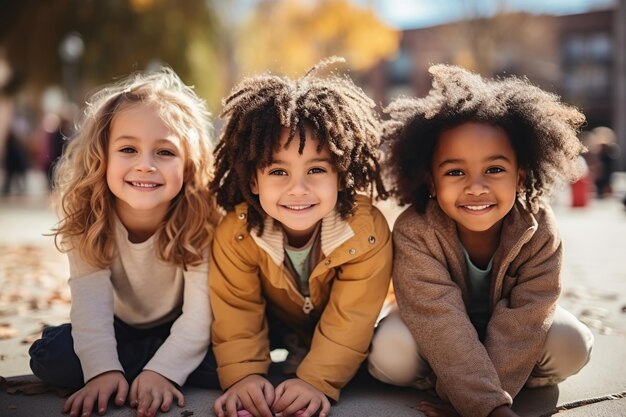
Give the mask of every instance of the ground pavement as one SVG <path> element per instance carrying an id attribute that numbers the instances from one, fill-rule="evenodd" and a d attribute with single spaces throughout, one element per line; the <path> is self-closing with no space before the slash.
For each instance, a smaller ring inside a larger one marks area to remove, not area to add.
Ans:
<path id="1" fill-rule="evenodd" d="M 587 207 L 574 209 L 569 207 L 569 196 L 565 190 L 555 198 L 554 207 L 565 248 L 563 293 L 559 303 L 589 325 L 594 333 L 596 341 L 591 361 L 581 372 L 555 387 L 523 390 L 516 399 L 514 407 L 521 416 L 549 416 L 557 413 L 562 417 L 626 416 L 626 273 L 624 259 L 626 252 L 626 211 L 617 198 L 591 201 Z M 32 193 L 26 196 L 0 197 L 0 336 L 0 375 L 8 380 L 0 383 L 0 416 L 59 416 L 64 400 L 53 392 L 27 395 L 20 391 L 34 390 L 41 386 L 28 386 L 23 383 L 35 380 L 28 367 L 27 347 L 39 335 L 43 325 L 68 321 L 69 293 L 66 285 L 67 267 L 64 258 L 55 252 L 52 237 L 41 236 L 55 223 L 45 193 Z M 422 416 L 414 407 L 420 399 L 429 398 L 428 394 L 410 389 L 396 388 L 374 381 L 363 371 L 343 391 L 341 400 L 332 408 L 331 416 L 389 417 Z M 185 388 L 186 407 L 172 409 L 166 416 L 210 416 L 212 404 L 219 392 Z M 112 417 L 133 416 L 133 410 L 128 407 L 119 408 L 112 406 L 107 414 Z M 381 207 L 392 223 L 398 213 L 396 208 L 384 202 Z"/>

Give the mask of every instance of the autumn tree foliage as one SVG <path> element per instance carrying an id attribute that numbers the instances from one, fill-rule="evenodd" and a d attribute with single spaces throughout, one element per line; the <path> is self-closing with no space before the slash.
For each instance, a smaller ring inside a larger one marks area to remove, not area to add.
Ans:
<path id="1" fill-rule="evenodd" d="M 268 70 L 294 75 L 299 74 L 322 58 L 333 55 L 345 56 L 350 68 L 356 71 L 366 71 L 382 59 L 393 57 L 397 51 L 400 35 L 398 31 L 382 22 L 371 8 L 364 8 L 353 2 L 346 0 L 319 0 L 315 1 L 295 0 L 261 0 L 247 22 L 243 22 L 237 38 L 235 54 L 243 73 L 254 73 Z"/>

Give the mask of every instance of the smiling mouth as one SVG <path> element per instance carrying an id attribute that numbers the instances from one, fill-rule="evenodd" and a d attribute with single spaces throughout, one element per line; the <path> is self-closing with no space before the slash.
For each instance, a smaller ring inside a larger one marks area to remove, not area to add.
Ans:
<path id="1" fill-rule="evenodd" d="M 485 204 L 481 205 L 464 205 L 460 207 L 473 211 L 479 211 L 484 210 L 495 205 L 492 204 Z"/>
<path id="2" fill-rule="evenodd" d="M 282 206 L 290 210 L 296 211 L 300 211 L 305 210 L 314 206 L 313 204 L 310 204 L 306 205 L 286 205 Z"/>
<path id="3" fill-rule="evenodd" d="M 144 188 L 155 188 L 159 186 L 161 184 L 151 183 L 147 183 L 130 181 L 129 184 L 130 184 L 135 187 Z"/>

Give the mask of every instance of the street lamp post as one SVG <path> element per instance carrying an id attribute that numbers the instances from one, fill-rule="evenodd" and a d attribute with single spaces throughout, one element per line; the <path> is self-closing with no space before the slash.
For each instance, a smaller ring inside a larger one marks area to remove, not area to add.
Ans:
<path id="1" fill-rule="evenodd" d="M 78 95 L 79 69 L 79 62 L 84 50 L 84 44 L 82 38 L 78 32 L 71 32 L 65 36 L 59 45 L 59 55 L 63 64 L 62 71 L 63 86 L 67 93 L 69 101 L 73 103 L 77 103 Z"/>

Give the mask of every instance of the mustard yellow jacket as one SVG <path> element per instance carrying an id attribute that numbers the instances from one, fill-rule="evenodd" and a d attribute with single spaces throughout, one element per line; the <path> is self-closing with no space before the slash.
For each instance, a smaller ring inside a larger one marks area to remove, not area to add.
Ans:
<path id="1" fill-rule="evenodd" d="M 214 317 L 212 328 L 212 343 L 218 366 L 218 376 L 224 390 L 250 374 L 266 374 L 270 363 L 268 329 L 265 313 L 266 305 L 280 319 L 291 327 L 300 328 L 310 327 L 311 317 L 320 317 L 312 336 L 311 349 L 297 369 L 296 376 L 312 385 L 331 398 L 337 400 L 341 389 L 354 375 L 362 361 L 366 358 L 375 323 L 389 287 L 392 264 L 392 244 L 388 224 L 378 209 L 365 196 L 358 196 L 356 212 L 343 221 L 335 211 L 322 219 L 321 232 L 322 261 L 312 270 L 309 281 L 310 297 L 304 297 L 297 289 L 294 279 L 284 267 L 283 231 L 269 217 L 266 221 L 264 233 L 260 238 L 255 231 L 247 232 L 247 206 L 244 202 L 227 214 L 218 227 L 212 247 L 210 296 Z"/>

